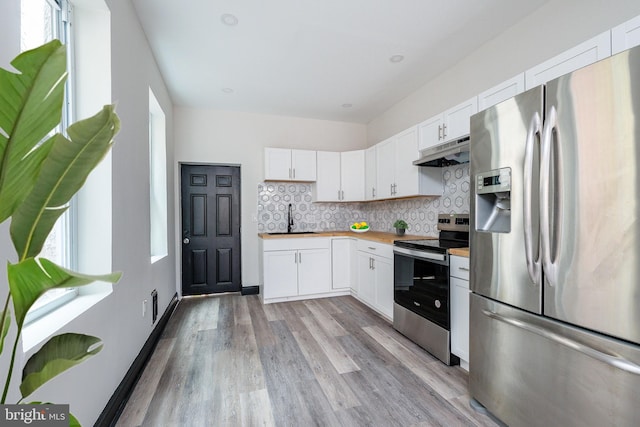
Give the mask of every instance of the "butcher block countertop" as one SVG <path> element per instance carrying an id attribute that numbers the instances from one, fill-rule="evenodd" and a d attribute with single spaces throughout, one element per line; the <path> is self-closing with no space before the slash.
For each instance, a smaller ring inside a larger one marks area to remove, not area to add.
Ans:
<path id="1" fill-rule="evenodd" d="M 435 237 L 430 237 L 406 234 L 403 236 L 399 236 L 394 233 L 387 232 L 371 231 L 359 233 L 348 231 L 331 231 L 327 232 L 320 232 L 304 234 L 279 234 L 259 233 L 258 236 L 263 239 L 313 238 L 314 237 L 349 237 L 373 241 L 388 244 L 393 244 L 394 241 L 401 240 L 435 239 Z"/>
<path id="2" fill-rule="evenodd" d="M 469 258 L 469 248 L 454 248 L 449 250 L 450 254 L 453 255 L 465 257 Z"/>

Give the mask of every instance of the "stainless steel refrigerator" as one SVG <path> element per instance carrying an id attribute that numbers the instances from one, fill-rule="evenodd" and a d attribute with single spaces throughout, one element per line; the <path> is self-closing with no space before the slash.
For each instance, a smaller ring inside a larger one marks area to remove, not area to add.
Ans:
<path id="1" fill-rule="evenodd" d="M 509 426 L 640 426 L 640 47 L 619 54 L 537 87 L 471 117 L 470 151 L 472 198 L 471 204 L 470 265 L 470 396 Z"/>

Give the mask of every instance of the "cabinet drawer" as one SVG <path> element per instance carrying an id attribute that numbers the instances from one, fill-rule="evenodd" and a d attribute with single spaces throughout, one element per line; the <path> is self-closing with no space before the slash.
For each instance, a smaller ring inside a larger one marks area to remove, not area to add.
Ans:
<path id="1" fill-rule="evenodd" d="M 312 249 L 330 249 L 330 239 L 326 237 L 311 237 L 309 238 L 297 238 L 275 239 L 263 239 L 263 251 L 289 250 Z"/>
<path id="2" fill-rule="evenodd" d="M 469 259 L 466 257 L 454 256 L 450 256 L 450 276 L 459 278 L 465 280 L 469 281 Z"/>
<path id="3" fill-rule="evenodd" d="M 357 248 L 358 251 L 368 252 L 367 253 L 384 257 L 389 259 L 393 258 L 393 247 L 390 245 L 362 239 L 358 239 Z"/>

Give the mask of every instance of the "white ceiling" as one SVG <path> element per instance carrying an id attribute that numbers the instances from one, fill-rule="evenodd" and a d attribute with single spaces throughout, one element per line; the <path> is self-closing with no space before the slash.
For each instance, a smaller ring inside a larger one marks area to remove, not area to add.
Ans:
<path id="1" fill-rule="evenodd" d="M 363 123 L 368 122 L 542 5 L 545 0 L 272 0 L 132 0 L 175 104 L 189 107 L 244 111 Z M 225 14 L 232 14 L 239 20 L 236 26 L 225 25 L 220 18 Z M 404 55 L 403 62 L 391 63 L 392 55 Z"/>

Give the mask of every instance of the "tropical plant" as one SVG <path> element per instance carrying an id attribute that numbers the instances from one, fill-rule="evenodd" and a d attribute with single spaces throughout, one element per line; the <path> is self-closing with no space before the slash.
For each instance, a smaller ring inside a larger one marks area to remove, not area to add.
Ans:
<path id="1" fill-rule="evenodd" d="M 46 240 L 57 220 L 67 209 L 72 196 L 79 191 L 89 174 L 109 151 L 120 124 L 113 105 L 107 105 L 94 116 L 71 125 L 64 136 L 59 133 L 50 136 L 61 121 L 66 77 L 66 49 L 57 39 L 40 47 L 20 54 L 11 63 L 18 73 L 0 68 L 0 223 L 11 218 L 10 235 L 17 254 L 17 262 L 7 264 L 8 294 L 1 314 L 0 325 L 0 355 L 14 317 L 17 330 L 0 403 L 5 404 L 16 359 L 16 354 L 26 315 L 37 299 L 50 289 L 76 287 L 98 281 L 117 282 L 122 274 L 114 273 L 97 276 L 84 275 L 59 266 L 39 255 Z M 21 399 L 16 403 L 28 403 L 24 400 L 42 385 L 56 376 L 99 352 L 104 344 L 99 338 L 75 333 L 67 333 L 50 338 L 27 362 L 23 369 L 20 387 Z M 75 417 L 71 416 L 72 425 L 79 425 Z M 13 305 L 13 317 L 10 308 L 10 301 Z"/>
<path id="2" fill-rule="evenodd" d="M 408 229 L 408 225 L 404 220 L 400 219 L 399 219 L 394 222 L 393 227 L 400 230 Z"/>

